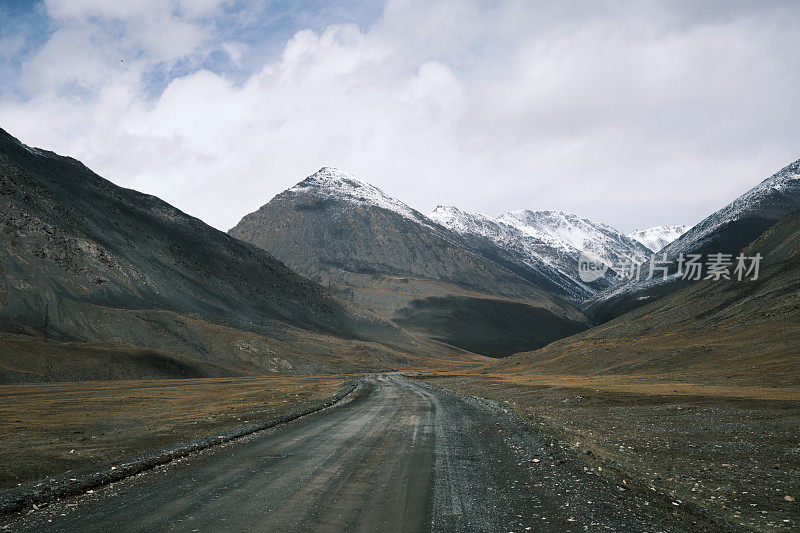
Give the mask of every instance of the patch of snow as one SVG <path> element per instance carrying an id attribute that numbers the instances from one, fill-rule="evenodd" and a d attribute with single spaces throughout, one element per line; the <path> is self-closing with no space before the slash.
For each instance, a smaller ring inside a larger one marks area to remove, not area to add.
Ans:
<path id="1" fill-rule="evenodd" d="M 627 237 L 642 244 L 653 252 L 658 252 L 666 246 L 677 239 L 692 227 L 689 225 L 662 225 L 641 230 L 637 230 L 627 235 Z"/>
<path id="2" fill-rule="evenodd" d="M 28 145 L 22 144 L 21 145 L 22 147 L 29 152 L 35 155 L 40 156 L 44 156 L 44 153 L 38 149 L 33 147 L 29 147 Z"/>
<path id="3" fill-rule="evenodd" d="M 629 238 L 611 226 L 579 217 L 570 213 L 559 211 L 541 211 L 519 210 L 507 213 L 498 218 L 499 221 L 513 226 L 519 230 L 557 249 L 570 253 L 588 252 L 600 258 L 603 262 L 612 267 L 628 261 L 629 259 L 642 260 L 649 251 L 640 243 Z"/>
<path id="4" fill-rule="evenodd" d="M 24 149 L 30 153 L 34 155 L 41 156 L 46 156 L 46 154 L 40 150 L 36 148 L 27 145 L 16 139 L 12 137 L 13 142 L 14 141 L 18 144 Z"/>
<path id="5" fill-rule="evenodd" d="M 324 167 L 293 187 L 288 190 L 297 193 L 308 193 L 321 197 L 346 201 L 358 205 L 379 207 L 399 214 L 404 217 L 428 226 L 431 224 L 426 217 L 402 202 L 387 195 L 378 188 L 351 174 L 336 168 Z"/>
<path id="6" fill-rule="evenodd" d="M 496 219 L 481 213 L 470 213 L 451 206 L 439 206 L 429 217 L 443 226 L 464 236 L 477 236 L 487 239 L 524 265 L 538 273 L 563 290 L 563 294 L 570 299 L 580 301 L 594 294 L 600 287 L 588 285 L 578 278 L 577 259 L 584 248 L 602 249 L 604 245 L 595 241 L 587 243 L 595 237 L 587 232 L 571 231 L 567 238 L 557 238 L 555 228 L 548 228 L 552 231 L 536 231 L 509 214 Z M 581 247 L 571 245 L 580 242 Z M 611 227 L 607 231 L 616 232 Z"/>

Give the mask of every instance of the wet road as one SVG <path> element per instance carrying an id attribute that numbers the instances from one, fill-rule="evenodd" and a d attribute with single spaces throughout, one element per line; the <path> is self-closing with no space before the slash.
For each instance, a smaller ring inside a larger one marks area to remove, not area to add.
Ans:
<path id="1" fill-rule="evenodd" d="M 511 531 L 646 531 L 679 530 L 672 522 L 656 524 L 662 519 L 642 503 L 586 471 L 568 453 L 496 405 L 449 393 L 393 375 L 365 378 L 365 383 L 340 404 L 310 416 L 205 451 L 82 496 L 57 503 L 6 524 L 11 531 L 103 531 Z"/>

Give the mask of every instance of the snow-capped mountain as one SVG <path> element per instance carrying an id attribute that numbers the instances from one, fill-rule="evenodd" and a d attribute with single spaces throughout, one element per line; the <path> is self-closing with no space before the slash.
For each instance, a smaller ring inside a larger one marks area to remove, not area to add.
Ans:
<path id="1" fill-rule="evenodd" d="M 559 211 L 541 211 L 519 210 L 510 212 L 498 217 L 498 221 L 512 226 L 526 234 L 540 240 L 552 248 L 572 254 L 578 254 L 582 251 L 590 253 L 598 257 L 611 267 L 625 263 L 632 259 L 641 260 L 649 254 L 649 250 L 642 244 L 630 238 L 608 225 L 579 217 L 573 214 Z"/>
<path id="2" fill-rule="evenodd" d="M 680 253 L 696 253 L 700 251 L 735 253 L 751 242 L 772 225 L 789 213 L 800 209 L 800 159 L 782 169 L 723 208 L 708 217 L 693 227 L 681 237 L 666 247 L 664 252 L 676 256 Z"/>
<path id="3" fill-rule="evenodd" d="M 299 194 L 312 194 L 318 198 L 326 198 L 356 205 L 377 207 L 391 211 L 409 219 L 430 226 L 429 220 L 423 215 L 399 200 L 387 195 L 381 190 L 365 181 L 337 168 L 329 167 L 322 168 L 287 191 Z"/>
<path id="4" fill-rule="evenodd" d="M 487 355 L 506 355 L 529 347 L 542 345 L 585 328 L 587 321 L 583 313 L 551 290 L 553 273 L 523 277 L 519 272 L 523 270 L 493 245 L 489 254 L 465 238 L 362 180 L 337 169 L 324 167 L 295 186 L 277 195 L 256 211 L 246 216 L 228 233 L 265 250 L 297 272 L 324 285 L 343 299 L 391 321 L 418 335 Z"/>
<path id="5" fill-rule="evenodd" d="M 653 252 L 658 252 L 666 246 L 677 239 L 692 227 L 689 225 L 662 225 L 641 230 L 637 230 L 627 235 L 627 237 L 642 244 Z"/>
<path id="6" fill-rule="evenodd" d="M 800 160 L 788 165 L 726 206 L 703 220 L 660 251 L 674 261 L 681 254 L 697 254 L 704 255 L 718 253 L 735 255 L 783 217 L 800 209 Z M 666 281 L 660 278 L 635 280 L 607 289 L 595 296 L 589 304 L 589 310 L 596 319 L 607 320 L 681 288 L 688 282 L 674 278 L 675 267 Z M 646 272 L 648 264 L 642 266 Z"/>
<path id="7" fill-rule="evenodd" d="M 589 284 L 583 282 L 577 278 L 577 255 L 551 246 L 539 239 L 529 235 L 512 226 L 496 220 L 485 214 L 467 212 L 452 206 L 438 206 L 429 216 L 432 220 L 461 235 L 472 248 L 482 255 L 504 266 L 510 270 L 563 298 L 573 301 L 582 301 L 614 282 L 611 274 L 605 279 L 601 279 Z"/>
<path id="8" fill-rule="evenodd" d="M 347 272 L 360 274 L 375 272 L 442 280 L 489 293 L 521 298 L 538 297 L 541 291 L 505 268 L 476 253 L 459 235 L 363 180 L 336 168 L 324 167 L 296 185 L 277 195 L 257 211 L 246 216 L 229 233 L 266 249 L 296 270 L 318 281 Z"/>
<path id="9" fill-rule="evenodd" d="M 578 276 L 578 260 L 581 252 L 589 252 L 600 258 L 612 268 L 632 258 L 640 262 L 649 251 L 636 241 L 630 239 L 610 226 L 584 219 L 568 213 L 549 211 L 515 211 L 494 219 L 488 215 L 465 212 L 454 207 L 440 206 L 428 217 L 465 237 L 486 256 L 501 256 L 520 267 L 525 267 L 553 281 L 552 291 L 560 296 L 573 301 L 581 301 L 617 282 L 614 271 L 609 270 L 605 277 L 590 283 L 582 282 Z M 492 251 L 487 240 L 503 252 Z"/>

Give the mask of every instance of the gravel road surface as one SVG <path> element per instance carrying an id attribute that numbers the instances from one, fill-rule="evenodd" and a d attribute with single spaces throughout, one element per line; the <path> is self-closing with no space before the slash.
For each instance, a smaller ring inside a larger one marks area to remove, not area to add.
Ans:
<path id="1" fill-rule="evenodd" d="M 76 498 L 64 500 L 17 517 L 0 527 L 13 531 L 486 531 L 490 532 L 559 531 L 687 531 L 669 515 L 585 469 L 572 452 L 549 439 L 496 404 L 448 392 L 392 375 L 365 378 L 365 383 L 341 403 L 324 411 L 193 455 Z"/>

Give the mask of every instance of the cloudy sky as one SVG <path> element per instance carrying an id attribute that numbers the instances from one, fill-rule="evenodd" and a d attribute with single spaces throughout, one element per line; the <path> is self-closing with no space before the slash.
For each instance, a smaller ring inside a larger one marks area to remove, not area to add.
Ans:
<path id="1" fill-rule="evenodd" d="M 347 169 L 425 213 L 442 203 L 494 215 L 520 208 L 566 210 L 629 230 L 660 224 L 694 223 L 800 156 L 800 3 L 762 0 L 604 2 L 469 0 L 310 1 L 130 0 L 46 0 L 40 3 L 0 1 L 0 126 L 28 144 L 74 156 L 114 183 L 154 194 L 224 231 L 276 194 L 324 165 Z"/>

